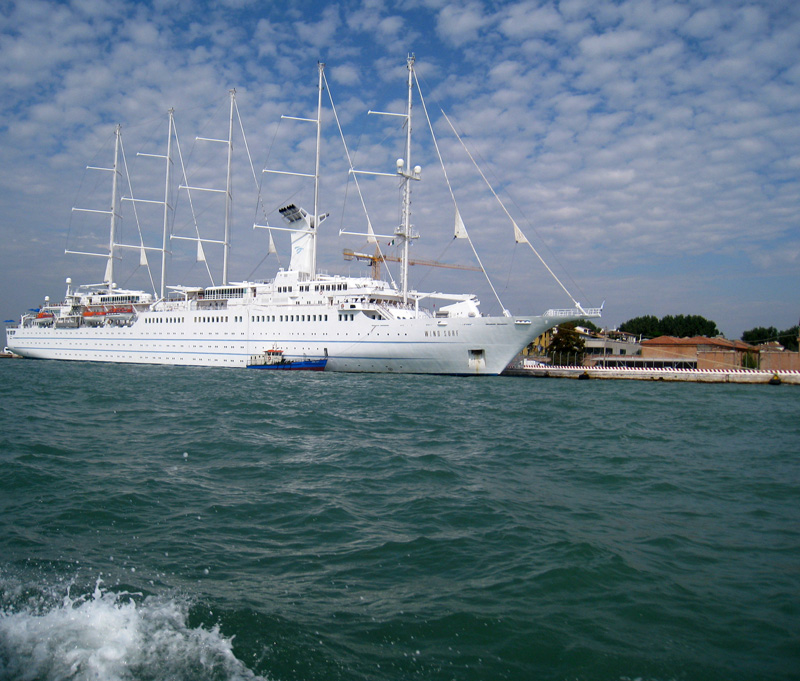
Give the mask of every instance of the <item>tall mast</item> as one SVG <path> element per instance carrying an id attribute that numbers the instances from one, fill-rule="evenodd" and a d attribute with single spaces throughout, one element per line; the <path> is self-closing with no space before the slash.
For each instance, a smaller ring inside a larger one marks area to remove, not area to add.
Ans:
<path id="1" fill-rule="evenodd" d="M 225 219 L 225 229 L 224 236 L 222 285 L 228 285 L 228 265 L 230 242 L 230 228 L 232 204 L 232 165 L 233 143 L 233 129 L 235 98 L 235 89 L 230 89 L 230 112 L 228 146 L 226 190 Z"/>
<path id="2" fill-rule="evenodd" d="M 100 253 L 80 251 L 65 249 L 65 253 L 106 258 L 106 266 L 103 283 L 109 293 L 113 292 L 115 287 L 114 274 L 114 262 L 117 250 L 121 248 L 128 248 L 135 249 L 142 254 L 140 264 L 146 265 L 146 259 L 144 254 L 145 250 L 159 250 L 154 248 L 150 249 L 143 244 L 133 245 L 118 243 L 116 235 L 118 224 L 122 219 L 120 209 L 122 201 L 141 201 L 132 197 L 120 197 L 120 186 L 119 179 L 122 174 L 121 166 L 125 167 L 124 152 L 122 145 L 121 124 L 116 124 L 115 129 L 114 161 L 112 167 L 105 167 L 87 166 L 87 169 L 104 171 L 112 173 L 112 189 L 111 204 L 109 210 L 103 210 L 72 207 L 73 211 L 92 213 L 105 214 L 110 216 L 109 240 L 107 253 Z M 160 201 L 152 201 L 142 200 L 149 203 L 160 203 Z M 128 177 L 128 184 L 130 187 L 130 178 Z M 141 154 L 147 156 L 153 156 L 149 154 Z"/>
<path id="3" fill-rule="evenodd" d="M 321 113 L 322 109 L 323 77 L 325 64 L 318 61 L 318 70 L 319 74 L 318 87 L 318 106 L 316 124 L 316 149 L 314 179 L 314 195 L 313 218 L 311 238 L 311 251 L 312 255 L 311 264 L 311 274 L 312 278 L 316 276 L 317 244 L 316 237 L 319 224 L 319 208 L 318 204 L 319 198 L 320 164 L 321 130 Z"/>
<path id="4" fill-rule="evenodd" d="M 172 141 L 174 126 L 174 109 L 170 108 L 168 112 L 169 116 L 168 139 L 166 158 L 166 174 L 164 200 L 163 234 L 162 237 L 162 260 L 161 265 L 160 298 L 164 299 L 166 291 L 166 272 L 167 248 L 169 228 L 169 193 L 171 178 L 171 165 Z"/>
<path id="5" fill-rule="evenodd" d="M 114 260 L 115 254 L 117 221 L 119 218 L 119 185 L 118 181 L 119 175 L 119 155 L 121 143 L 121 125 L 117 124 L 115 128 L 115 141 L 114 160 L 112 172 L 112 199 L 110 213 L 110 222 L 109 253 L 105 275 L 105 283 L 107 284 L 109 293 L 113 290 L 114 284 Z"/>
<path id="6" fill-rule="evenodd" d="M 408 278 L 409 242 L 413 238 L 411 220 L 411 180 L 420 180 L 420 167 L 411 168 L 412 103 L 413 71 L 415 57 L 412 53 L 407 59 L 408 79 L 408 94 L 406 120 L 406 137 L 405 160 L 398 160 L 397 172 L 403 179 L 402 224 L 396 233 L 403 241 L 403 245 L 401 269 L 401 284 L 404 304 L 408 299 Z"/>

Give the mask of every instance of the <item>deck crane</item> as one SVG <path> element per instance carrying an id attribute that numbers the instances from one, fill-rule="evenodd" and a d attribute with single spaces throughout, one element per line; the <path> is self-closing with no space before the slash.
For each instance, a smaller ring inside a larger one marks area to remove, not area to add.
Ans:
<path id="1" fill-rule="evenodd" d="M 356 252 L 350 249 L 344 249 L 343 252 L 344 259 L 350 261 L 355 260 L 370 263 L 372 271 L 372 278 L 376 280 L 380 279 L 380 270 L 382 262 L 401 262 L 401 258 L 393 256 L 381 254 L 377 248 L 373 255 Z M 476 266 L 452 264 L 429 260 L 417 260 L 408 260 L 408 265 L 416 265 L 454 269 L 474 271 L 479 271 L 482 269 Z"/>

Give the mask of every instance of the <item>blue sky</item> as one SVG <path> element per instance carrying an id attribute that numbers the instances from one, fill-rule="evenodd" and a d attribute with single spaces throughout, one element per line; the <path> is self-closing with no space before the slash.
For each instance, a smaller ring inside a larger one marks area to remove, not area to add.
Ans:
<path id="1" fill-rule="evenodd" d="M 414 52 L 428 110 L 443 149 L 454 156 L 448 168 L 465 222 L 506 308 L 530 315 L 571 303 L 526 247 L 514 244 L 512 229 L 442 121 L 441 109 L 449 115 L 521 228 L 578 300 L 588 306 L 607 301 L 603 325 L 614 326 L 636 315 L 699 314 L 714 320 L 729 338 L 757 325 L 792 326 L 800 316 L 800 11 L 796 2 L 684 1 L 447 2 L 420 0 L 400 4 L 372 0 L 334 3 L 233 0 L 204 3 L 27 0 L 0 4 L 0 312 L 5 320 L 63 293 L 65 276 L 86 284 L 103 279 L 98 259 L 63 254 L 66 247 L 104 243 L 97 226 L 81 224 L 71 207 L 105 202 L 88 191 L 103 182 L 83 168 L 111 163 L 109 140 L 115 124 L 120 122 L 136 195 L 157 198 L 164 171 L 135 153 L 165 153 L 167 110 L 173 106 L 183 151 L 209 185 L 224 182 L 224 170 L 194 137 L 227 135 L 227 92 L 234 87 L 255 169 L 266 166 L 308 171 L 311 130 L 279 120 L 281 115 L 314 115 L 317 60 L 326 62 L 326 76 L 357 168 L 391 172 L 402 145 L 400 130 L 366 110 L 402 111 L 406 56 Z M 371 249 L 356 237 L 337 237 L 340 229 L 362 229 L 335 124 L 326 113 L 321 209 L 331 213 L 320 234 L 320 268 L 332 273 L 367 273 L 365 268 L 341 259 L 342 248 Z M 434 184 L 442 175 L 421 136 L 413 158 L 423 166 L 423 181 L 414 187 L 415 258 L 474 264 L 467 246 L 452 241 L 452 205 Z M 266 257 L 267 232 L 252 229 L 256 207 L 255 184 L 243 156 L 237 163 L 231 279 L 268 278 L 289 261 L 286 236 L 274 234 L 279 256 Z M 412 284 L 422 289 L 479 292 L 485 313 L 500 310 L 491 293 L 473 273 L 412 268 Z M 391 231 L 399 218 L 395 180 L 365 181 L 366 200 L 375 229 Z M 188 247 L 176 241 L 168 284 L 210 283 Z M 261 186 L 267 212 L 288 198 L 310 206 L 308 187 L 298 190 L 270 176 Z M 148 281 L 135 263 L 120 266 L 120 285 L 146 288 Z M 142 212 L 146 240 L 157 241 L 158 219 Z M 176 208 L 174 231 L 187 233 L 186 209 Z M 424 132 L 424 113 L 417 106 L 414 130 Z"/>

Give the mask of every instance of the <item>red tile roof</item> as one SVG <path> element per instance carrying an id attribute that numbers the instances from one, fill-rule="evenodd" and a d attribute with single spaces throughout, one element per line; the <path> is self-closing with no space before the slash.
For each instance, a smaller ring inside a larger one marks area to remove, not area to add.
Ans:
<path id="1" fill-rule="evenodd" d="M 758 350 L 754 346 L 739 340 L 733 341 L 722 338 L 710 338 L 702 336 L 698 336 L 689 338 L 679 338 L 671 336 L 661 336 L 656 338 L 642 341 L 641 345 L 654 347 L 663 346 L 696 346 L 717 347 L 744 351 L 749 350 Z"/>

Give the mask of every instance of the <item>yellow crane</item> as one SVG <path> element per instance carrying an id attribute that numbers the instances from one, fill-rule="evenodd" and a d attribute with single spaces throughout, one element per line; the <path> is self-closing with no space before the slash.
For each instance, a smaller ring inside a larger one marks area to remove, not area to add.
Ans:
<path id="1" fill-rule="evenodd" d="M 354 260 L 368 262 L 371 266 L 372 274 L 372 278 L 376 280 L 380 279 L 380 273 L 381 263 L 386 261 L 391 262 L 401 262 L 401 258 L 394 256 L 382 255 L 377 248 L 373 255 L 356 252 L 350 249 L 344 249 L 343 252 L 344 259 L 349 261 Z M 408 260 L 408 265 L 416 265 L 445 268 L 454 269 L 476 271 L 480 271 L 480 267 L 467 265 L 452 264 L 429 260 L 417 260 Z"/>

